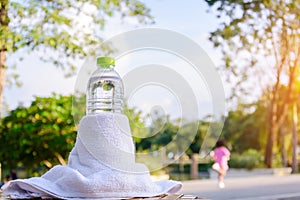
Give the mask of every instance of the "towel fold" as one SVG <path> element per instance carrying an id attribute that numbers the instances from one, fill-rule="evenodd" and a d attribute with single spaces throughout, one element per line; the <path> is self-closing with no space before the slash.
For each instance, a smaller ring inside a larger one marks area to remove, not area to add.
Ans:
<path id="1" fill-rule="evenodd" d="M 79 125 L 76 142 L 69 156 L 68 166 L 57 165 L 42 176 L 33 178 L 13 180 L 6 184 L 2 187 L 3 193 L 11 198 L 32 198 L 36 197 L 47 198 L 75 199 L 86 198 L 107 198 L 120 199 L 138 197 L 151 197 L 166 194 L 173 194 L 180 190 L 182 183 L 175 181 L 164 181 L 152 182 L 148 168 L 144 164 L 135 163 L 135 150 L 131 134 L 128 120 L 125 115 L 112 113 L 105 113 L 83 117 Z"/>

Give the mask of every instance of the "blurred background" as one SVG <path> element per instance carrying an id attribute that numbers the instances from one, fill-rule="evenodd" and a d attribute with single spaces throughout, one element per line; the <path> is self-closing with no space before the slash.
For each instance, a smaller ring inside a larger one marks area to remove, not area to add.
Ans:
<path id="1" fill-rule="evenodd" d="M 152 27 L 173 30 L 190 38 L 202 47 L 216 67 L 223 83 L 226 100 L 226 111 L 222 117 L 224 125 L 220 138 L 225 140 L 232 154 L 229 163 L 231 168 L 253 169 L 260 168 L 284 168 L 289 173 L 299 173 L 300 148 L 299 127 L 298 119 L 300 107 L 300 2 L 296 0 L 231 1 L 217 0 L 207 0 L 203 1 L 155 0 L 150 1 L 127 0 L 117 1 L 113 0 L 93 1 L 74 0 L 56 1 L 47 0 L 35 1 L 4 0 L 0 2 L 0 120 L 0 146 L 1 180 L 10 175 L 11 170 L 16 170 L 18 177 L 38 176 L 58 164 L 66 164 L 68 156 L 75 142 L 77 128 L 72 116 L 72 101 L 76 79 L 80 69 L 88 55 L 93 55 L 100 43 L 118 34 L 139 28 Z M 176 180 L 203 179 L 210 177 L 211 157 L 198 155 L 209 128 L 214 122 L 209 111 L 210 99 L 206 98 L 198 105 L 204 112 L 196 119 L 185 119 L 178 114 L 174 98 L 164 91 L 157 91 L 156 95 L 164 96 L 167 101 L 160 102 L 152 96 L 153 88 L 137 101 L 126 102 L 125 113 L 129 118 L 137 152 L 151 152 L 161 160 L 167 167 L 152 172 L 153 175 L 169 177 Z M 190 140 L 191 144 L 184 153 L 179 155 L 171 151 L 162 155 L 155 155 L 155 152 L 170 143 L 183 126 L 187 134 L 191 132 L 189 124 L 197 125 L 196 136 Z M 149 131 L 156 133 L 151 137 L 142 137 Z M 208 95 L 207 88 L 203 87 L 202 94 Z M 158 109 L 151 110 L 156 104 Z M 170 60 L 170 66 L 175 62 Z"/>

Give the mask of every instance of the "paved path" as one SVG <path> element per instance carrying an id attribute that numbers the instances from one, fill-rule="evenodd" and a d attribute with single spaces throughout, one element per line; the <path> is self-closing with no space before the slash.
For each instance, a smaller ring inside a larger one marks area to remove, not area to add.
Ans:
<path id="1" fill-rule="evenodd" d="M 185 194 L 191 194 L 196 195 L 203 198 L 221 200 L 231 200 L 235 199 L 248 200 L 289 200 L 300 200 L 300 175 L 293 175 L 279 176 L 265 175 L 261 176 L 238 178 L 229 178 L 225 179 L 226 188 L 222 189 L 218 188 L 216 179 L 199 180 L 191 181 L 183 181 L 183 188 L 181 192 Z"/>

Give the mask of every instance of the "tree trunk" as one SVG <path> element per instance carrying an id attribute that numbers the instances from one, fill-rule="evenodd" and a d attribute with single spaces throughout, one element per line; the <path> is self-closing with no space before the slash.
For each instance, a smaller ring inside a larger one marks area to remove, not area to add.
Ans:
<path id="1" fill-rule="evenodd" d="M 2 115 L 3 93 L 3 92 L 5 81 L 5 77 L 6 63 L 5 65 L 6 59 L 6 52 L 0 50 L 0 119 Z"/>
<path id="2" fill-rule="evenodd" d="M 272 168 L 273 166 L 273 153 L 274 145 L 276 140 L 276 136 L 278 128 L 277 128 L 275 124 L 274 126 L 270 125 L 271 126 L 273 126 L 269 128 L 268 140 L 266 148 L 265 159 L 265 163 L 268 168 Z"/>
<path id="3" fill-rule="evenodd" d="M 280 80 L 280 75 L 278 74 L 277 82 L 276 83 L 273 89 L 272 94 L 272 98 L 270 106 L 269 118 L 268 139 L 265 154 L 265 163 L 268 168 L 272 168 L 273 164 L 273 151 L 279 129 L 284 122 L 287 116 L 289 107 L 291 104 L 291 96 L 293 92 L 294 88 L 294 84 L 296 68 L 295 67 L 289 69 L 289 82 L 286 94 L 283 102 L 280 106 L 278 100 Z"/>
<path id="4" fill-rule="evenodd" d="M 285 135 L 284 128 L 282 125 L 280 128 L 281 147 L 281 151 L 282 165 L 283 167 L 287 167 L 287 154 L 285 142 Z"/>
<path id="5" fill-rule="evenodd" d="M 193 180 L 198 179 L 198 155 L 197 153 L 193 153 L 191 157 L 191 162 L 192 160 L 191 165 L 190 171 L 191 179 Z"/>
<path id="6" fill-rule="evenodd" d="M 184 169 L 184 163 L 181 155 L 179 158 L 179 180 L 182 180 L 183 179 Z"/>
<path id="7" fill-rule="evenodd" d="M 6 60 L 6 54 L 7 50 L 6 43 L 6 39 L 4 38 L 5 39 L 1 41 L 0 50 L 0 117 L 1 119 L 2 110 L 3 92 L 5 81 Z M 0 25 L 2 30 L 5 30 L 8 26 L 9 22 L 8 13 L 8 9 L 9 1 L 7 0 L 1 0 L 0 9 Z M 4 33 L 5 35 L 5 32 Z"/>
<path id="8" fill-rule="evenodd" d="M 297 104 L 295 103 L 293 104 L 292 113 L 292 173 L 298 173 L 298 169 L 297 152 L 297 145 L 298 141 L 297 134 L 297 126 L 298 122 L 297 109 Z"/>
<path id="9" fill-rule="evenodd" d="M 3 180 L 2 177 L 2 166 L 0 161 L 0 174 L 1 182 Z"/>
<path id="10" fill-rule="evenodd" d="M 265 154 L 265 163 L 268 168 L 272 168 L 273 164 L 273 151 L 274 145 L 276 141 L 276 136 L 278 131 L 277 120 L 277 108 L 278 110 L 277 97 L 278 85 L 277 83 L 274 87 L 273 92 L 273 97 L 271 101 L 269 116 L 268 136 L 267 141 L 267 142 Z"/>

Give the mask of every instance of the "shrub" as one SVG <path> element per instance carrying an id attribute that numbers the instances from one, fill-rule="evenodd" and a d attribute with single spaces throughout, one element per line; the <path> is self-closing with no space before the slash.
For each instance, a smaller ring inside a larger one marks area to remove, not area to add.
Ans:
<path id="1" fill-rule="evenodd" d="M 232 154 L 229 161 L 229 166 L 233 168 L 245 168 L 250 170 L 251 169 L 256 168 L 263 167 L 263 157 L 262 153 L 256 150 L 252 149 L 249 149 L 247 150 L 241 154 L 233 153 Z"/>

